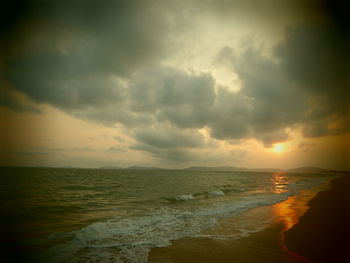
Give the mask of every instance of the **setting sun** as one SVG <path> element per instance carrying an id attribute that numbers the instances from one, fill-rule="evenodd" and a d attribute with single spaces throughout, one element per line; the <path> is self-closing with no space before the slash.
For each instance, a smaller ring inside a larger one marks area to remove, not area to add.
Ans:
<path id="1" fill-rule="evenodd" d="M 273 151 L 277 153 L 280 153 L 284 151 L 284 146 L 281 144 L 275 144 L 273 147 Z"/>

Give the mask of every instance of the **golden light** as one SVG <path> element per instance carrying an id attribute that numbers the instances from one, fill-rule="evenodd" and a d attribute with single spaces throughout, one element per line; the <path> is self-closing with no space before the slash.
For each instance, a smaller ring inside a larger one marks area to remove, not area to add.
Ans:
<path id="1" fill-rule="evenodd" d="M 274 173 L 271 179 L 272 183 L 273 183 L 272 187 L 272 191 L 277 194 L 279 194 L 287 191 L 288 182 L 288 178 L 286 173 L 281 172 L 278 172 Z"/>
<path id="2" fill-rule="evenodd" d="M 277 217 L 277 221 L 283 223 L 284 227 L 284 231 L 288 230 L 289 229 L 298 222 L 298 215 L 295 209 L 294 210 L 292 206 L 296 201 L 296 197 L 294 196 L 290 196 L 286 201 L 278 203 L 273 206 L 273 211 Z"/>
<path id="3" fill-rule="evenodd" d="M 274 152 L 279 153 L 283 152 L 284 150 L 284 146 L 281 144 L 274 144 L 273 149 Z"/>

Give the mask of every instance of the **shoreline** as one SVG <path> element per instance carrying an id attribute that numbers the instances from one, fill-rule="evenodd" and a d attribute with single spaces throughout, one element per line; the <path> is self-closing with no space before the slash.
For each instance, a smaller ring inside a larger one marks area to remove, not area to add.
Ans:
<path id="1" fill-rule="evenodd" d="M 164 248 L 156 248 L 151 250 L 148 263 L 159 263 L 164 262 L 168 263 L 175 262 L 200 262 L 204 263 L 219 262 L 232 262 L 249 263 L 253 262 L 268 263 L 279 263 L 283 262 L 288 263 L 297 263 L 304 262 L 297 259 L 292 255 L 286 252 L 281 245 L 281 238 L 280 234 L 284 227 L 282 223 L 277 223 L 261 231 L 255 233 L 250 236 L 232 240 L 219 240 L 207 238 L 187 238 L 180 240 L 173 241 L 171 246 Z"/>
<path id="2" fill-rule="evenodd" d="M 318 263 L 329 263 L 327 262 L 337 263 L 350 262 L 350 258 L 349 254 L 350 248 L 350 242 L 349 238 L 350 234 L 350 173 L 338 178 L 334 179 L 330 182 L 331 187 L 329 190 L 318 193 L 316 197 L 311 200 L 308 205 L 310 207 L 300 219 L 298 223 L 288 230 L 284 232 L 284 241 L 288 250 Z"/>
<path id="3" fill-rule="evenodd" d="M 334 178 L 329 183 L 307 190 L 303 190 L 297 195 L 291 196 L 286 200 L 271 206 L 271 211 L 276 217 L 273 223 L 259 231 L 252 233 L 248 236 L 235 239 L 229 239 L 223 240 L 204 237 L 193 237 L 174 240 L 170 246 L 163 248 L 152 248 L 149 254 L 148 262 L 153 263 L 159 263 L 164 262 L 168 263 L 181 262 L 201 262 L 205 263 L 214 262 L 232 262 L 249 263 L 253 262 L 266 263 L 313 263 L 305 255 L 295 252 L 285 244 L 285 234 L 294 226 L 299 224 L 299 220 L 306 214 L 309 208 L 309 204 L 321 193 L 330 191 L 330 186 L 332 182 L 340 178 Z M 295 240 L 303 245 L 303 239 Z"/>

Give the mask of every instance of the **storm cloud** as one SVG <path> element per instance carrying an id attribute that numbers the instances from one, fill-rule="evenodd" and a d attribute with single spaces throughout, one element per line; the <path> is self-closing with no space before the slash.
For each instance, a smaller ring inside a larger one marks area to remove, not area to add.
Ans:
<path id="1" fill-rule="evenodd" d="M 171 127 L 156 127 L 154 128 L 145 128 L 141 130 L 136 131 L 134 136 L 137 141 L 137 143 L 131 146 L 132 149 L 137 150 L 145 151 L 149 153 L 153 156 L 157 158 L 168 160 L 186 162 L 193 160 L 195 158 L 195 154 L 191 151 L 205 147 L 207 143 L 205 139 L 201 133 L 193 131 L 186 131 L 179 129 Z"/>
<path id="2" fill-rule="evenodd" d="M 215 82 L 211 75 L 207 74 L 190 74 L 178 69 L 166 67 L 159 68 L 144 72 L 140 75 L 135 76 L 130 83 L 128 91 L 130 103 L 130 110 L 140 113 L 146 113 L 154 115 L 159 123 L 167 121 L 180 128 L 201 128 L 207 124 L 209 112 L 215 101 Z"/>
<path id="3" fill-rule="evenodd" d="M 129 148 L 146 152 L 157 158 L 178 161 L 191 160 L 198 149 L 211 147 L 197 129 L 207 129 L 212 140 L 225 140 L 256 139 L 266 146 L 289 139 L 288 129 L 301 129 L 306 136 L 313 137 L 346 133 L 350 131 L 349 112 L 349 48 L 348 20 L 338 7 L 326 7 L 319 19 L 306 20 L 286 28 L 283 38 L 266 50 L 253 40 L 240 49 L 225 42 L 212 59 L 236 75 L 239 81 L 239 89 L 235 91 L 221 85 L 210 71 L 191 70 L 167 63 L 179 49 L 177 40 L 183 37 L 184 25 L 192 26 L 192 16 L 198 15 L 197 5 L 210 13 L 210 7 L 215 6 L 211 14 L 216 20 L 222 14 L 229 16 L 222 4 L 209 1 L 203 3 L 192 1 L 188 10 L 183 2 L 176 5 L 166 1 L 64 1 L 55 2 L 33 1 L 11 9 L 14 14 L 6 17 L 2 33 L 5 38 L 2 48 L 1 77 L 6 85 L 7 98 L 1 98 L 0 103 L 15 110 L 34 110 L 11 94 L 18 93 L 35 103 L 47 103 L 77 117 L 108 125 L 122 124 L 136 142 Z M 232 1 L 231 9 L 240 6 L 238 1 Z"/>
<path id="4" fill-rule="evenodd" d="M 275 48 L 275 53 L 280 62 L 281 67 L 287 74 L 291 83 L 294 83 L 299 93 L 308 99 L 308 110 L 305 116 L 305 134 L 309 136 L 320 136 L 330 134 L 337 134 L 349 131 L 349 107 L 347 102 L 349 99 L 349 79 L 350 73 L 349 56 L 348 48 L 350 43 L 349 38 L 349 31 L 344 29 L 334 21 L 324 24 L 304 24 L 289 30 L 286 35 L 285 41 Z"/>
<path id="5" fill-rule="evenodd" d="M 166 33 L 171 30 L 171 26 L 151 2 L 146 4 L 142 1 L 104 1 L 102 5 L 99 1 L 30 1 L 18 6 L 16 10 L 17 20 L 12 22 L 10 27 L 4 32 L 5 40 L 2 45 L 2 63 L 6 66 L 2 76 L 10 80 L 15 89 L 25 94 L 35 102 L 48 103 L 67 111 L 76 109 L 85 108 L 99 107 L 103 104 L 119 104 L 123 99 L 123 88 L 120 81 L 136 70 L 153 63 L 165 53 L 164 44 L 167 37 Z"/>

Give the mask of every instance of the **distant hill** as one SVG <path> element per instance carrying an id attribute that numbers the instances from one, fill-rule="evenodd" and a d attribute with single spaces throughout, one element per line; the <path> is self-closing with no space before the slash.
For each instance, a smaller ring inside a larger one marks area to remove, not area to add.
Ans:
<path id="1" fill-rule="evenodd" d="M 252 168 L 254 169 L 249 169 L 249 171 L 254 172 L 284 172 L 284 170 L 276 168 Z"/>
<path id="2" fill-rule="evenodd" d="M 164 170 L 164 168 L 155 167 L 151 167 L 135 166 L 131 166 L 125 169 L 130 170 Z"/>
<path id="3" fill-rule="evenodd" d="M 227 166 L 209 167 L 195 166 L 194 166 L 186 168 L 181 170 L 198 171 L 231 171 L 252 172 L 279 172 L 300 173 L 319 173 L 336 172 L 338 172 L 334 170 L 330 170 L 317 167 L 300 167 L 292 169 L 287 169 L 287 170 L 275 168 L 253 168 L 237 167 Z"/>
<path id="4" fill-rule="evenodd" d="M 297 168 L 285 170 L 286 172 L 301 173 L 317 173 L 332 172 L 332 170 L 329 170 L 317 167 L 301 167 Z"/>
<path id="5" fill-rule="evenodd" d="M 60 166 L 56 168 L 70 169 L 79 169 L 80 167 L 66 165 L 64 166 Z M 51 168 L 55 168 L 57 167 L 53 167 Z"/>
<path id="6" fill-rule="evenodd" d="M 184 169 L 183 170 L 203 171 L 240 171 L 245 172 L 243 171 L 252 172 L 279 172 L 283 171 L 283 170 L 276 168 L 257 168 L 251 169 L 243 167 L 222 166 L 212 167 L 193 166 L 192 166 Z"/>
<path id="7" fill-rule="evenodd" d="M 126 168 L 115 166 L 105 166 L 98 168 L 101 169 L 107 169 L 114 170 L 112 169 L 121 170 Z"/>
<path id="8" fill-rule="evenodd" d="M 163 168 L 156 167 L 152 167 L 136 166 L 131 166 L 126 168 L 122 167 L 114 166 L 102 166 L 104 167 L 100 167 L 99 169 L 103 169 L 118 170 L 162 170 Z"/>
<path id="9" fill-rule="evenodd" d="M 190 167 L 182 169 L 183 170 L 201 171 L 241 171 L 248 170 L 250 169 L 244 168 L 239 168 L 230 166 L 226 166 L 208 167 L 197 166 L 194 166 Z"/>
<path id="10" fill-rule="evenodd" d="M 127 170 L 173 170 L 196 171 L 216 171 L 239 172 L 277 172 L 300 173 L 317 173 L 338 172 L 333 170 L 329 170 L 317 167 L 301 167 L 290 169 L 285 170 L 276 168 L 248 168 L 244 167 L 222 166 L 216 166 L 212 167 L 202 166 L 192 166 L 187 168 L 179 169 L 170 169 L 157 167 L 135 166 L 131 166 L 127 168 L 120 167 L 114 166 L 104 166 L 99 169 L 104 169 Z"/>

